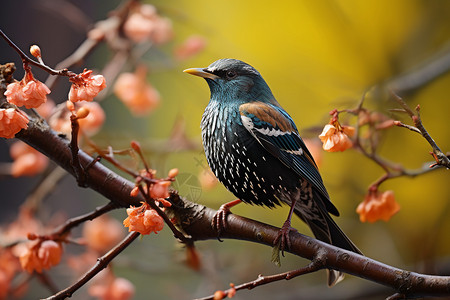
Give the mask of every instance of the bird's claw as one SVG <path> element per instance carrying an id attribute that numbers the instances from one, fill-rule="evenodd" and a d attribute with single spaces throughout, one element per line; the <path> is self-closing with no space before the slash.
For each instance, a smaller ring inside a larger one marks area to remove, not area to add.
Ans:
<path id="1" fill-rule="evenodd" d="M 227 220 L 227 215 L 231 213 L 230 208 L 242 202 L 240 199 L 236 199 L 236 200 L 226 203 L 220 206 L 219 210 L 215 213 L 212 219 L 211 224 L 212 228 L 217 232 L 218 236 L 218 240 L 221 241 L 220 236 L 221 232 L 227 228 L 228 227 Z"/>
<path id="2" fill-rule="evenodd" d="M 283 256 L 284 258 L 284 249 L 290 249 L 291 245 L 290 234 L 289 236 L 290 231 L 298 232 L 295 228 L 291 227 L 290 221 L 288 220 L 287 220 L 279 231 L 274 241 L 274 245 L 278 244 Z"/>
<path id="3" fill-rule="evenodd" d="M 223 204 L 219 209 L 214 215 L 212 219 L 211 225 L 213 229 L 217 232 L 218 236 L 217 236 L 219 241 L 221 241 L 220 236 L 221 232 L 227 228 L 227 215 L 232 213 L 231 212 L 229 207 L 227 204 Z"/>

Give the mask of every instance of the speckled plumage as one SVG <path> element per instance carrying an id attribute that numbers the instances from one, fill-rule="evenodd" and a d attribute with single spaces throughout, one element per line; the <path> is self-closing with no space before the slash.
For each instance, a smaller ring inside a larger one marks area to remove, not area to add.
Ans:
<path id="1" fill-rule="evenodd" d="M 242 61 L 231 59 L 221 59 L 202 69 L 190 69 L 185 72 L 205 78 L 211 90 L 211 99 L 203 115 L 201 123 L 203 145 L 209 166 L 220 181 L 230 191 L 243 202 L 271 207 L 285 203 L 293 206 L 293 212 L 309 225 L 314 234 L 318 239 L 355 252 L 361 253 L 338 227 L 328 214 L 339 215 L 338 210 L 331 202 L 313 158 L 303 142 L 291 117 L 276 101 L 270 89 L 257 70 Z M 290 225 L 290 215 L 288 219 Z"/>

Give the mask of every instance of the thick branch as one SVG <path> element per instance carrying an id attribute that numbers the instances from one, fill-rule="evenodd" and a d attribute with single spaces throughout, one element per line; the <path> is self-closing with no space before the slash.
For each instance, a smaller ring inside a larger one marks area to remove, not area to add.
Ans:
<path id="1" fill-rule="evenodd" d="M 112 201 L 120 207 L 128 207 L 131 205 L 139 206 L 141 201 L 145 201 L 143 197 L 131 197 L 129 192 L 134 188 L 134 184 L 110 170 L 98 162 L 94 163 L 88 168 L 86 168 L 94 159 L 81 150 L 78 153 L 80 165 L 86 170 L 86 177 L 85 186 L 93 189 Z M 56 134 L 46 123 L 30 119 L 27 130 L 23 130 L 15 136 L 38 150 L 47 156 L 73 176 L 76 176 L 72 163 L 72 153 L 67 139 Z"/>
<path id="2" fill-rule="evenodd" d="M 290 231 L 290 237 L 292 245 L 288 252 L 313 261 L 319 252 L 323 252 L 326 259 L 324 267 L 339 270 L 390 287 L 403 294 L 410 296 L 419 296 L 423 295 L 434 296 L 450 295 L 450 276 L 436 276 L 420 274 L 396 268 L 352 252 L 341 249 L 296 232 Z M 211 228 L 211 221 L 216 211 L 201 205 L 189 202 L 173 194 L 171 199 L 174 203 L 171 209 L 181 228 L 195 240 L 217 239 L 217 233 Z M 230 213 L 227 220 L 228 228 L 221 233 L 221 238 L 227 238 L 245 240 L 267 245 L 272 247 L 279 230 L 278 228 L 239 216 Z"/>

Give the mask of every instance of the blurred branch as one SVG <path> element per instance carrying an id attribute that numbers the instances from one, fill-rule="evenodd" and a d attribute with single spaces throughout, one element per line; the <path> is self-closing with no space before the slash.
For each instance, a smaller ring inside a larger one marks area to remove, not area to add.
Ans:
<path id="1" fill-rule="evenodd" d="M 71 297 L 75 291 L 76 291 L 80 288 L 90 280 L 102 270 L 106 268 L 111 261 L 127 247 L 138 237 L 141 235 L 136 232 L 131 232 L 123 241 L 104 255 L 97 259 L 97 263 L 87 272 L 78 280 L 71 286 L 59 292 L 52 296 L 47 298 L 47 300 L 51 300 L 64 299 Z"/>
<path id="2" fill-rule="evenodd" d="M 119 207 L 113 202 L 109 202 L 105 205 L 100 207 L 98 207 L 93 211 L 84 215 L 73 218 L 70 219 L 66 221 L 66 223 L 59 227 L 54 230 L 52 235 L 59 236 L 63 236 L 68 233 L 69 233 L 71 229 L 79 225 L 84 222 L 92 220 L 101 215 L 105 213 Z"/>
<path id="3" fill-rule="evenodd" d="M 446 73 L 450 70 L 450 51 L 448 50 L 441 54 L 436 56 L 429 60 L 425 62 L 420 66 L 416 69 L 408 73 L 399 76 L 387 82 L 386 86 L 387 90 L 392 90 L 399 94 L 404 94 L 412 92 L 428 84 L 440 76 Z"/>
<path id="4" fill-rule="evenodd" d="M 117 33 L 125 20 L 131 7 L 135 2 L 134 0 L 130 0 L 125 2 L 122 6 L 111 12 L 110 17 L 95 23 L 92 29 L 88 32 L 86 40 L 71 54 L 62 61 L 56 65 L 57 69 L 69 68 L 83 61 L 100 43 L 105 42 L 111 47 L 117 50 L 117 54 L 122 55 L 124 51 L 128 54 L 130 46 L 129 42 L 124 39 L 120 39 Z M 48 87 L 52 88 L 58 78 L 50 76 L 45 83 Z M 111 59 L 111 63 L 117 64 L 120 61 L 119 65 L 121 69 L 125 62 L 123 60 L 118 60 L 117 57 Z M 109 83 L 110 78 L 104 74 Z"/>

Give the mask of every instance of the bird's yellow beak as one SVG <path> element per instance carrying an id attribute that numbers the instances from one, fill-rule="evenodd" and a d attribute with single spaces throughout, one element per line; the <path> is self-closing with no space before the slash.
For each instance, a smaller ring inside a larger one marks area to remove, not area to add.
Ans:
<path id="1" fill-rule="evenodd" d="M 214 80 L 220 77 L 207 71 L 205 70 L 207 69 L 197 68 L 188 68 L 190 69 L 185 69 L 183 72 L 193 75 L 197 76 Z"/>

